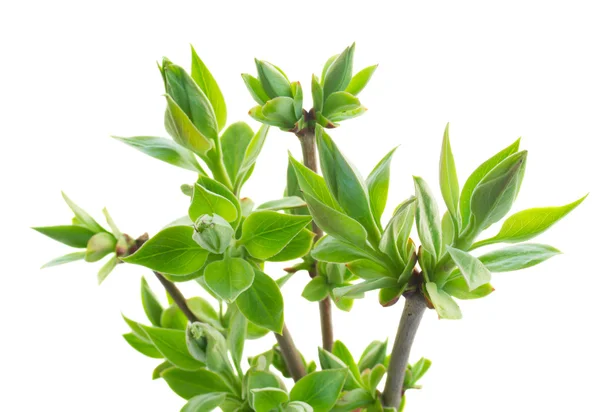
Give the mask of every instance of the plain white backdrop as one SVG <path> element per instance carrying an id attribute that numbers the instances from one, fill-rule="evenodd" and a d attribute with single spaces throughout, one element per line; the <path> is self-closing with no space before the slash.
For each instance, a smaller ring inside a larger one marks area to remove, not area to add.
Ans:
<path id="1" fill-rule="evenodd" d="M 421 175 L 437 190 L 438 157 L 444 125 L 450 120 L 453 149 L 462 183 L 478 164 L 522 135 L 522 147 L 529 150 L 528 171 L 514 211 L 529 207 L 566 204 L 592 191 L 578 210 L 536 240 L 560 248 L 564 254 L 530 270 L 494 275 L 495 293 L 485 299 L 462 303 L 463 321 L 439 321 L 432 310 L 427 313 L 412 352 L 413 361 L 424 355 L 434 361 L 420 391 L 409 392 L 406 411 L 597 411 L 600 359 L 598 325 L 598 208 L 600 81 L 598 3 L 593 1 L 477 1 L 363 2 L 341 1 L 167 2 L 108 0 L 102 2 L 46 1 L 4 2 L 0 8 L 1 269 L 0 298 L 0 411 L 176 411 L 184 403 L 161 381 L 150 380 L 156 362 L 133 351 L 119 335 L 128 332 L 120 313 L 143 321 L 139 292 L 140 277 L 149 272 L 140 267 L 119 267 L 100 288 L 96 284 L 97 265 L 78 263 L 40 271 L 41 264 L 69 250 L 28 228 L 69 222 L 70 213 L 60 196 L 61 189 L 100 220 L 102 207 L 107 206 L 122 229 L 130 234 L 153 233 L 186 211 L 187 200 L 179 191 L 179 184 L 193 182 L 193 174 L 151 159 L 107 136 L 164 135 L 162 85 L 155 62 L 165 56 L 189 68 L 189 43 L 193 44 L 220 84 L 227 102 L 229 121 L 244 120 L 258 127 L 246 114 L 253 104 L 239 73 L 254 72 L 253 57 L 272 61 L 306 86 L 328 57 L 356 40 L 355 67 L 381 64 L 361 99 L 370 110 L 361 118 L 347 122 L 330 134 L 365 175 L 390 148 L 399 145 L 393 168 L 389 212 L 413 191 L 411 175 Z M 348 313 L 335 312 L 336 333 L 358 356 L 372 339 L 393 339 L 402 305 L 382 309 L 371 293 Z M 273 129 L 244 193 L 259 203 L 279 197 L 284 187 L 287 150 L 300 155 L 295 137 Z M 286 320 L 299 348 L 312 360 L 320 343 L 317 306 L 299 297 L 308 277 L 302 272 L 285 287 Z M 247 354 L 255 354 L 275 343 L 271 336 L 247 344 Z M 281 265 L 271 265 L 268 272 L 275 277 L 281 275 Z M 188 285 L 185 294 L 201 293 L 199 287 Z M 159 291 L 159 284 L 148 275 L 149 283 Z"/>

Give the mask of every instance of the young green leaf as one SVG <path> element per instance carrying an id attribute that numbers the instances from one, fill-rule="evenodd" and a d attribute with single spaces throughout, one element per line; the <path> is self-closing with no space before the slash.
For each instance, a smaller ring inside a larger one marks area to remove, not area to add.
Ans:
<path id="1" fill-rule="evenodd" d="M 296 160 L 290 155 L 289 158 L 290 164 L 295 172 L 297 179 L 297 183 L 302 193 L 310 195 L 329 207 L 342 213 L 343 210 L 327 188 L 324 178 L 320 176 Z M 289 192 L 288 196 L 292 194 Z"/>
<path id="2" fill-rule="evenodd" d="M 198 184 L 195 184 L 191 201 L 188 211 L 190 219 L 195 222 L 199 217 L 205 214 L 216 214 L 222 217 L 229 222 L 234 222 L 238 217 L 238 211 L 234 204 L 224 197 L 218 194 L 212 192 Z"/>
<path id="3" fill-rule="evenodd" d="M 231 181 L 234 182 L 238 175 L 239 170 L 243 162 L 247 148 L 254 135 L 253 130 L 244 122 L 235 122 L 226 128 L 221 137 L 221 143 L 223 155 L 223 162 L 227 171 Z"/>
<path id="4" fill-rule="evenodd" d="M 495 290 L 489 282 L 472 290 L 470 290 L 464 277 L 459 274 L 458 275 L 445 283 L 443 287 L 444 292 L 452 296 L 462 300 L 478 299 L 487 296 Z"/>
<path id="5" fill-rule="evenodd" d="M 548 259 L 561 253 L 560 251 L 548 245 L 536 244 L 522 244 L 504 248 L 487 253 L 478 258 L 486 267 L 491 272 L 505 272 L 514 271 L 534 266 Z"/>
<path id="6" fill-rule="evenodd" d="M 292 97 L 290 82 L 280 69 L 268 62 L 255 59 L 255 62 L 260 82 L 267 95 L 272 99 L 281 96 Z"/>
<path id="7" fill-rule="evenodd" d="M 167 109 L 165 115 L 165 127 L 167 131 L 171 136 L 175 142 L 197 154 L 202 155 L 209 151 L 213 146 L 212 141 L 206 136 L 201 133 L 185 113 L 169 95 L 165 95 L 167 103 Z"/>
<path id="8" fill-rule="evenodd" d="M 201 369 L 194 371 L 188 371 L 175 368 L 170 368 L 162 371 L 161 376 L 175 393 L 185 399 L 190 399 L 198 395 L 222 393 L 231 393 L 231 390 L 220 375 L 206 369 Z"/>
<path id="9" fill-rule="evenodd" d="M 321 348 L 318 348 L 318 353 L 320 365 L 322 370 L 334 370 L 345 369 L 349 368 L 349 365 L 343 361 L 340 357 Z M 344 390 L 350 390 L 362 387 L 361 386 L 360 381 L 360 373 L 358 373 L 358 378 L 351 372 L 347 377 L 344 386 Z M 358 368 L 356 366 L 356 372 L 358 372 Z"/>
<path id="10" fill-rule="evenodd" d="M 367 259 L 359 259 L 346 264 L 347 268 L 355 275 L 363 279 L 367 280 L 378 279 L 384 277 L 394 277 L 394 275 L 385 267 L 377 263 Z"/>
<path id="11" fill-rule="evenodd" d="M 194 231 L 193 227 L 183 226 L 174 226 L 163 230 L 147 241 L 140 249 L 130 256 L 122 258 L 125 262 L 144 266 L 156 271 L 163 272 L 173 275 L 186 275 L 197 271 L 202 268 L 208 256 L 208 252 L 200 247 L 192 238 Z"/>
<path id="12" fill-rule="evenodd" d="M 127 138 L 112 136 L 113 138 L 126 144 L 152 157 L 181 168 L 195 172 L 206 174 L 198 163 L 192 152 L 185 148 L 177 144 L 173 141 L 165 138 L 149 136 L 138 136 Z"/>
<path id="13" fill-rule="evenodd" d="M 301 198 L 297 196 L 291 196 L 280 199 L 266 202 L 260 205 L 255 209 L 260 210 L 272 210 L 274 211 L 297 208 L 306 207 L 305 201 Z"/>
<path id="14" fill-rule="evenodd" d="M 316 139 L 319 152 L 324 179 L 332 195 L 346 212 L 351 217 L 357 221 L 366 229 L 370 239 L 375 240 L 375 245 L 379 242 L 381 234 L 372 214 L 367 189 L 362 179 L 357 173 L 351 164 L 347 161 L 333 141 L 323 130 L 320 126 L 316 130 Z"/>
<path id="15" fill-rule="evenodd" d="M 233 302 L 240 294 L 251 286 L 254 279 L 254 269 L 249 263 L 242 259 L 229 257 L 226 256 L 223 260 L 212 262 L 204 269 L 204 278 L 207 285 L 214 293 L 222 299 L 228 302 Z"/>
<path id="16" fill-rule="evenodd" d="M 527 152 L 523 151 L 510 156 L 500 163 L 481 180 L 473 192 L 471 199 L 471 219 L 476 234 L 487 228 L 502 219 L 511 208 L 518 194 L 525 170 Z"/>
<path id="17" fill-rule="evenodd" d="M 497 235 L 490 239 L 475 243 L 474 247 L 503 242 L 508 243 L 513 243 L 522 242 L 534 238 L 547 230 L 578 206 L 587 196 L 587 195 L 567 205 L 555 207 L 533 208 L 518 212 L 506 219 Z"/>
<path id="18" fill-rule="evenodd" d="M 347 48 L 329 64 L 323 76 L 323 83 L 324 95 L 326 99 L 331 94 L 335 92 L 345 90 L 348 86 L 352 78 L 353 64 L 353 58 L 355 46 L 354 44 Z"/>
<path id="19" fill-rule="evenodd" d="M 487 283 L 491 280 L 491 273 L 481 261 L 468 253 L 458 249 L 448 246 L 447 250 L 453 260 L 456 264 L 461 273 L 465 279 L 470 291 L 471 291 Z"/>
<path id="20" fill-rule="evenodd" d="M 351 375 L 360 383 L 360 372 L 358 367 L 351 353 L 344 343 L 338 340 L 333 343 L 332 353 L 345 363 L 343 364 L 347 365 Z"/>
<path id="21" fill-rule="evenodd" d="M 263 105 L 261 111 L 262 116 L 266 119 L 265 123 L 285 129 L 292 129 L 298 118 L 296 114 L 294 99 L 290 97 L 275 97 Z"/>
<path id="22" fill-rule="evenodd" d="M 436 283 L 432 282 L 428 282 L 426 285 L 426 290 L 430 300 L 437 312 L 439 317 L 442 319 L 460 319 L 463 317 L 459 307 L 451 296 L 438 287 Z"/>
<path id="23" fill-rule="evenodd" d="M 75 252 L 73 253 L 67 254 L 54 259 L 48 262 L 41 267 L 43 268 L 47 268 L 64 264 L 72 262 L 79 260 L 84 260 L 86 252 Z"/>
<path id="24" fill-rule="evenodd" d="M 162 306 L 148 284 L 145 278 L 141 277 L 141 298 L 143 307 L 146 314 L 151 323 L 155 326 L 160 326 L 161 322 L 161 318 L 163 310 Z"/>
<path id="25" fill-rule="evenodd" d="M 290 393 L 290 400 L 295 401 L 301 401 L 307 403 L 313 408 L 314 412 L 329 412 L 335 404 L 342 390 L 347 374 L 347 369 L 333 369 L 318 372 L 314 372 L 297 381 Z"/>
<path id="26" fill-rule="evenodd" d="M 194 225 L 195 230 L 192 236 L 193 240 L 203 249 L 215 255 L 219 255 L 224 253 L 228 249 L 232 242 L 235 234 L 234 230 L 228 222 L 220 216 L 216 214 L 212 215 L 205 214 L 200 216 L 196 221 Z"/>
<path id="27" fill-rule="evenodd" d="M 205 364 L 210 370 L 221 373 L 225 375 L 231 372 L 231 368 L 227 352 L 227 346 L 226 341 L 222 333 L 208 324 L 197 322 L 190 323 L 188 322 L 186 326 L 186 342 L 188 351 L 191 356 L 197 360 Z"/>
<path id="28" fill-rule="evenodd" d="M 78 223 L 78 225 L 82 226 L 96 233 L 103 232 L 107 231 L 100 225 L 85 211 L 76 204 L 63 192 L 61 192 L 62 196 L 64 200 L 72 211 L 73 212 Z"/>
<path id="29" fill-rule="evenodd" d="M 210 303 L 204 299 L 200 297 L 193 297 L 187 300 L 187 304 L 189 308 L 196 317 L 201 321 L 209 324 L 219 330 L 223 330 L 220 319 L 218 314 Z"/>
<path id="30" fill-rule="evenodd" d="M 287 402 L 289 398 L 287 393 L 283 390 L 278 388 L 260 388 L 250 390 L 250 403 L 254 411 L 259 412 L 268 412 L 272 410 L 277 410 L 283 403 Z"/>
<path id="31" fill-rule="evenodd" d="M 393 155 L 397 147 L 386 154 L 382 160 L 378 163 L 369 175 L 366 181 L 372 213 L 377 223 L 379 224 L 387 202 L 390 176 L 390 168 Z"/>
<path id="32" fill-rule="evenodd" d="M 243 159 L 237 173 L 237 177 L 235 179 L 234 189 L 237 193 L 242 185 L 252 173 L 253 168 L 262 149 L 269 129 L 269 127 L 263 124 L 249 142 L 243 157 Z"/>
<path id="33" fill-rule="evenodd" d="M 110 253 L 114 253 L 116 248 L 117 240 L 113 235 L 107 232 L 96 233 L 88 242 L 87 245 L 85 259 L 88 262 L 95 262 L 100 260 L 104 257 Z"/>
<path id="34" fill-rule="evenodd" d="M 324 97 L 323 94 L 323 89 L 319 82 L 318 78 L 313 74 L 312 78 L 311 87 L 312 96 L 313 102 L 313 107 L 316 112 L 319 112 L 323 110 Z"/>
<path id="35" fill-rule="evenodd" d="M 508 157 L 518 151 L 520 142 L 520 138 L 518 140 L 489 159 L 479 166 L 469 177 L 465 183 L 461 192 L 460 199 L 460 206 L 462 229 L 466 227 L 469 222 L 471 214 L 471 199 L 473 192 L 481 180 L 493 169 L 500 163 Z"/>
<path id="36" fill-rule="evenodd" d="M 205 94 L 209 101 L 214 111 L 219 131 L 222 130 L 226 123 L 227 115 L 226 105 L 221 91 L 216 81 L 206 66 L 197 54 L 192 45 L 191 49 L 192 53 L 192 60 L 191 77 Z"/>
<path id="37" fill-rule="evenodd" d="M 319 261 L 335 263 L 346 263 L 365 258 L 370 259 L 371 255 L 362 248 L 350 243 L 345 242 L 332 236 L 325 236 L 316 243 L 311 254 L 313 258 Z"/>
<path id="38" fill-rule="evenodd" d="M 245 341 L 247 337 L 247 333 L 248 321 L 239 310 L 235 306 L 235 310 L 233 310 L 229 321 L 227 339 L 227 346 L 237 370 L 241 370 L 241 365 Z"/>
<path id="39" fill-rule="evenodd" d="M 231 202 L 235 206 L 238 213 L 238 217 L 236 221 L 232 224 L 233 228 L 237 228 L 242 216 L 240 203 L 239 200 L 234 193 L 221 183 L 217 181 L 206 176 L 199 175 L 196 183 L 202 186 L 206 189 L 212 192 L 222 196 Z"/>
<path id="40" fill-rule="evenodd" d="M 179 330 L 142 326 L 147 336 L 157 349 L 164 357 L 168 361 L 178 368 L 187 371 L 197 371 L 205 365 L 192 357 L 187 348 L 185 331 Z"/>
<path id="41" fill-rule="evenodd" d="M 207 393 L 205 394 L 195 396 L 188 401 L 181 410 L 180 412 L 202 412 L 211 411 L 222 405 L 226 398 L 226 393 Z"/>
<path id="42" fill-rule="evenodd" d="M 362 410 L 369 411 L 378 411 L 384 412 L 385 410 L 381 408 L 379 401 L 376 401 L 377 397 L 373 395 L 363 388 L 358 388 L 343 392 L 331 412 L 339 412 L 362 411 Z M 395 408 L 392 408 L 393 412 L 397 412 Z"/>
<path id="43" fill-rule="evenodd" d="M 281 334 L 283 327 L 283 299 L 278 286 L 270 277 L 262 272 L 255 270 L 255 276 L 254 281 L 251 287 L 238 296 L 236 303 L 241 313 L 251 322 L 257 325 Z"/>
<path id="44" fill-rule="evenodd" d="M 379 246 L 379 250 L 386 254 L 396 263 L 398 267 L 403 267 L 409 257 L 406 250 L 407 243 L 412 229 L 415 218 L 416 205 L 415 198 L 411 197 L 399 205 L 396 209 L 393 216 L 388 223 L 383 233 Z"/>
<path id="45" fill-rule="evenodd" d="M 458 227 L 460 227 L 459 201 L 460 191 L 455 163 L 450 143 L 449 132 L 449 124 L 447 124 L 444 134 L 440 159 L 439 172 L 439 178 L 442 195 L 448 209 L 448 210 L 455 221 Z"/>
<path id="46" fill-rule="evenodd" d="M 292 93 L 294 102 L 295 118 L 300 119 L 302 115 L 303 105 L 303 91 L 300 82 L 292 82 L 291 85 Z"/>
<path id="47" fill-rule="evenodd" d="M 353 111 L 361 107 L 361 104 L 358 98 L 347 92 L 343 91 L 338 91 L 329 95 L 325 101 L 322 112 L 324 116 L 333 121 L 335 121 L 336 117 L 346 112 Z"/>
<path id="48" fill-rule="evenodd" d="M 241 74 L 246 86 L 252 97 L 260 106 L 264 105 L 270 98 L 266 93 L 263 87 L 258 79 L 248 74 Z"/>
<path id="49" fill-rule="evenodd" d="M 163 355 L 157 350 L 153 344 L 145 341 L 139 338 L 133 333 L 128 333 L 123 335 L 123 337 L 127 342 L 130 346 L 142 354 L 151 358 L 162 359 Z"/>
<path id="50" fill-rule="evenodd" d="M 304 402 L 298 401 L 294 401 L 286 404 L 286 405 L 283 409 L 284 412 L 314 412 L 313 408 L 308 404 Z"/>
<path id="51" fill-rule="evenodd" d="M 77 248 L 86 248 L 89 240 L 94 236 L 95 232 L 81 226 L 67 226 L 62 226 L 34 227 L 33 229 L 40 233 L 66 245 Z"/>
<path id="52" fill-rule="evenodd" d="M 300 233 L 293 238 L 279 253 L 267 259 L 268 261 L 275 262 L 281 262 L 293 260 L 307 255 L 311 250 L 315 234 L 307 229 L 303 229 Z"/>
<path id="53" fill-rule="evenodd" d="M 451 214 L 447 210 L 443 216 L 441 221 L 442 229 L 442 254 L 445 252 L 448 245 L 452 245 L 454 240 L 455 234 L 455 228 Z"/>
<path id="54" fill-rule="evenodd" d="M 253 213 L 244 221 L 242 229 L 242 236 L 239 243 L 244 245 L 250 254 L 257 259 L 267 259 L 279 253 L 311 220 L 310 216 L 297 216 L 282 214 L 272 211 L 258 211 Z"/>
<path id="55" fill-rule="evenodd" d="M 325 276 L 318 276 L 314 278 L 307 284 L 302 293 L 302 296 L 309 301 L 314 302 L 320 301 L 326 298 L 329 292 L 329 285 L 327 284 L 327 280 Z"/>
<path id="56" fill-rule="evenodd" d="M 354 296 L 359 296 L 365 292 L 366 292 L 383 288 L 395 287 L 398 286 L 397 279 L 389 277 L 383 277 L 381 278 L 369 280 L 348 286 L 340 287 L 334 289 L 333 292 L 334 298 L 337 299 L 347 296 L 349 297 Z"/>
<path id="57" fill-rule="evenodd" d="M 387 348 L 387 341 L 382 342 L 380 341 L 374 341 L 368 345 L 361 356 L 358 363 L 359 370 L 362 372 L 367 369 L 373 369 L 379 364 L 384 364 L 386 356 Z"/>
<path id="58" fill-rule="evenodd" d="M 416 211 L 416 221 L 418 234 L 424 248 L 432 255 L 435 261 L 441 256 L 442 233 L 439 213 L 436 201 L 427 183 L 421 177 L 414 177 L 415 190 L 415 194 L 417 202 Z"/>
<path id="59" fill-rule="evenodd" d="M 368 83 L 376 69 L 377 69 L 378 65 L 374 65 L 365 68 L 361 70 L 353 76 L 348 86 L 346 87 L 345 91 L 355 96 L 359 94 L 364 88 Z"/>
<path id="60" fill-rule="evenodd" d="M 144 342 L 151 343 L 151 342 L 143 328 L 145 326 L 132 320 L 122 315 L 123 318 L 132 331 L 133 334 Z"/>

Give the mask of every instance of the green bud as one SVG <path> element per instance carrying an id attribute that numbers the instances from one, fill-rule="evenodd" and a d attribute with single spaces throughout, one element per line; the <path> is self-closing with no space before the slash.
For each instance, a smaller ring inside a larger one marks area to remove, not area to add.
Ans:
<path id="1" fill-rule="evenodd" d="M 264 90 L 269 97 L 272 98 L 283 96 L 284 97 L 292 97 L 292 91 L 290 83 L 286 76 L 280 69 L 268 62 L 255 59 L 258 74 L 258 78 Z"/>
<path id="2" fill-rule="evenodd" d="M 334 92 L 346 90 L 352 78 L 353 64 L 353 59 L 355 44 L 345 49 L 328 67 L 323 76 L 323 86 L 325 99 Z"/>
<path id="3" fill-rule="evenodd" d="M 87 244 L 85 259 L 88 262 L 95 262 L 101 259 L 105 256 L 110 253 L 114 253 L 116 249 L 117 239 L 111 234 L 107 232 L 101 232 L 91 237 Z"/>
<path id="4" fill-rule="evenodd" d="M 223 254 L 228 247 L 230 245 L 234 235 L 234 230 L 228 222 L 219 215 L 208 215 L 206 214 L 199 217 L 195 223 L 195 232 L 193 235 L 193 239 L 206 250 L 215 254 Z"/>
<path id="5" fill-rule="evenodd" d="M 186 340 L 189 352 L 193 357 L 202 362 L 206 363 L 210 370 L 218 372 L 230 369 L 227 353 L 227 345 L 224 337 L 218 330 L 208 324 L 197 322 L 188 324 L 186 331 Z"/>

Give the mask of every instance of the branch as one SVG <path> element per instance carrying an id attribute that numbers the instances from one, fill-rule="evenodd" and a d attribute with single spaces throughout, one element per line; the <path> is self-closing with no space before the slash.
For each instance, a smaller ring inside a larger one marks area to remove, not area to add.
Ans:
<path id="1" fill-rule="evenodd" d="M 386 407 L 398 408 L 403 394 L 403 384 L 411 348 L 418 328 L 423 315 L 427 306 L 424 298 L 418 291 L 405 297 L 406 300 L 390 359 L 384 391 L 382 395 L 383 406 Z"/>
<path id="2" fill-rule="evenodd" d="M 275 334 L 282 355 L 286 364 L 287 368 L 295 382 L 302 378 L 306 373 L 305 366 L 289 332 L 285 324 L 281 335 L 276 333 Z"/>
<path id="3" fill-rule="evenodd" d="M 302 149 L 304 165 L 313 171 L 317 173 L 317 154 L 314 129 L 306 128 L 295 134 L 299 139 Z M 333 327 L 331 307 L 331 299 L 327 297 L 319 302 L 322 337 L 322 345 L 325 350 L 331 351 L 333 344 Z M 313 220 L 312 227 L 315 236 L 314 241 L 318 241 L 323 235 L 323 232 Z M 315 261 L 315 263 L 309 271 L 310 278 L 315 278 L 318 274 Z"/>
<path id="4" fill-rule="evenodd" d="M 158 272 L 154 271 L 154 273 L 169 294 L 173 300 L 182 311 L 190 322 L 201 322 L 188 307 L 187 302 L 185 298 L 181 292 L 174 283 L 166 279 L 163 275 Z"/>

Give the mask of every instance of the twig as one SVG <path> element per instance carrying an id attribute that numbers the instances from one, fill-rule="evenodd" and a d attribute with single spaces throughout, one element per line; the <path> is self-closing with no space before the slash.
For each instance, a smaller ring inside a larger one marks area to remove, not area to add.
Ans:
<path id="1" fill-rule="evenodd" d="M 169 294 L 173 300 L 181 310 L 190 322 L 201 322 L 188 307 L 187 302 L 185 298 L 181 292 L 174 283 L 165 278 L 163 275 L 158 272 L 154 271 L 154 273 Z"/>
<path id="2" fill-rule="evenodd" d="M 276 333 L 275 334 L 282 355 L 289 371 L 294 381 L 297 381 L 307 374 L 304 365 L 304 364 L 289 332 L 286 325 L 284 325 L 281 335 Z"/>

